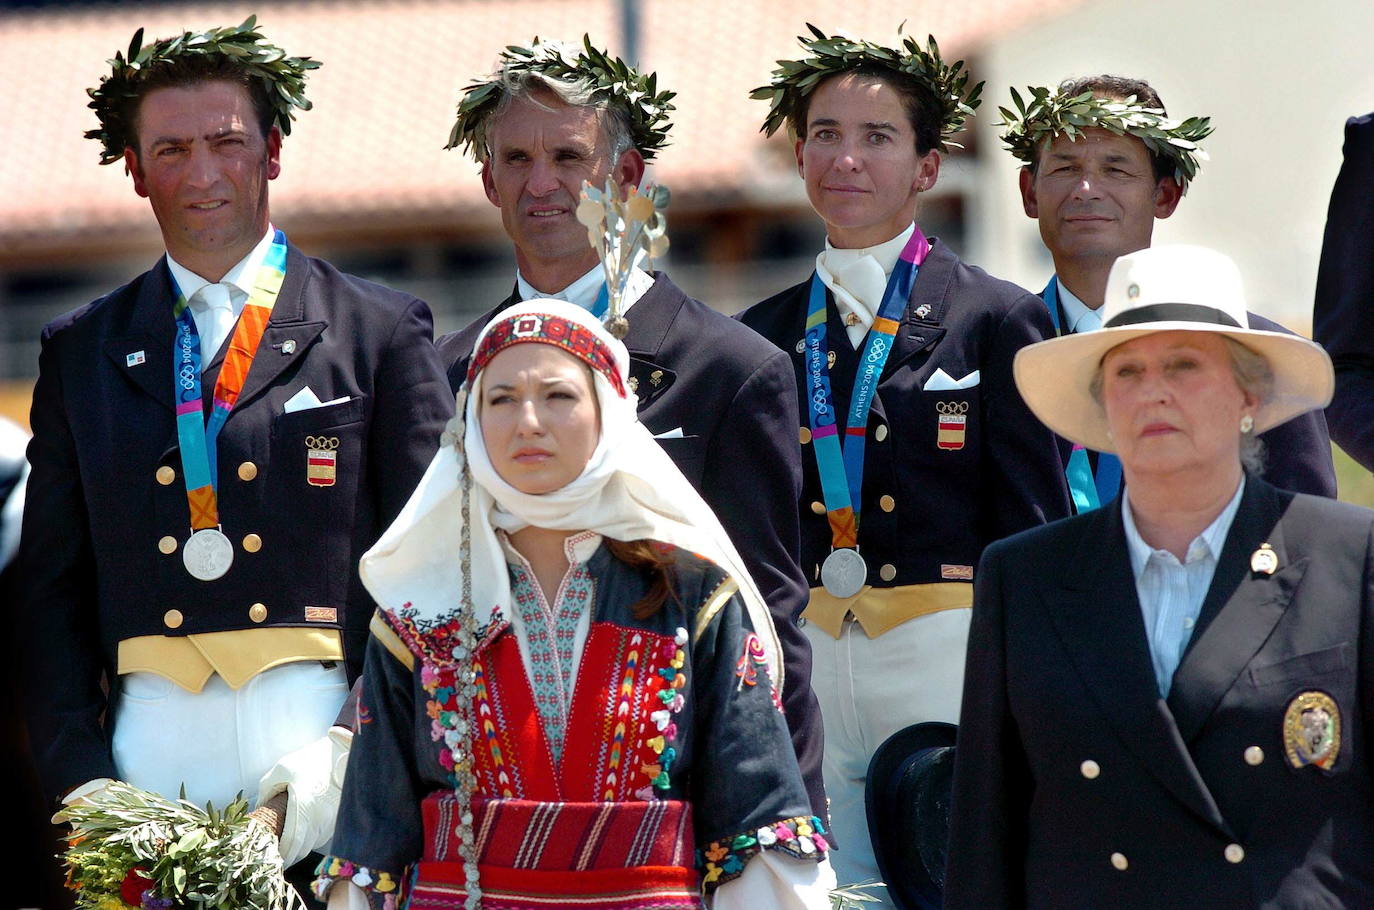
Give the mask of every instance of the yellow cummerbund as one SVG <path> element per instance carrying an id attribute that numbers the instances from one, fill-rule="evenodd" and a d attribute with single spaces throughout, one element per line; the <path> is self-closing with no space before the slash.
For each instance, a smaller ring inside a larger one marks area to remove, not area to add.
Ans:
<path id="1" fill-rule="evenodd" d="M 859 593 L 848 598 L 837 598 L 821 587 L 812 588 L 808 605 L 802 615 L 809 623 L 814 623 L 834 638 L 840 638 L 846 614 L 852 612 L 869 637 L 874 638 L 911 619 L 946 610 L 971 608 L 973 595 L 973 584 L 968 582 L 941 582 L 890 587 L 864 586 Z"/>
<path id="2" fill-rule="evenodd" d="M 237 689 L 257 674 L 278 665 L 299 661 L 343 661 L 342 639 L 338 630 L 295 627 L 274 627 L 224 631 L 176 637 L 152 635 L 123 640 L 118 645 L 117 672 L 121 675 L 139 671 L 157 673 L 192 693 L 198 693 L 212 674 L 218 673 L 231 688 Z"/>

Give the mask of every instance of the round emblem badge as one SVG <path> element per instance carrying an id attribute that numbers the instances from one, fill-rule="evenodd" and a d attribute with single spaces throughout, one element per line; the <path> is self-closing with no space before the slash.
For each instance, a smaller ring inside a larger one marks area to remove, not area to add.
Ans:
<path id="1" fill-rule="evenodd" d="M 832 551 L 821 566 L 821 582 L 826 591 L 836 598 L 845 599 L 858 594 L 866 581 L 867 573 L 866 563 L 857 550 L 850 548 L 840 548 Z"/>
<path id="2" fill-rule="evenodd" d="M 1339 708 L 1332 696 L 1320 691 L 1306 691 L 1293 698 L 1286 709 L 1283 722 L 1283 737 L 1287 759 L 1292 767 L 1299 768 L 1310 765 L 1330 770 L 1338 758 L 1341 742 L 1341 720 Z"/>
<path id="3" fill-rule="evenodd" d="M 1278 567 L 1278 558 L 1276 553 L 1272 548 L 1270 544 L 1266 542 L 1252 554 L 1250 564 L 1252 573 L 1259 574 L 1272 575 Z"/>
<path id="4" fill-rule="evenodd" d="M 209 528 L 195 531 L 186 542 L 183 548 L 183 561 L 186 569 L 191 576 L 202 581 L 213 581 L 223 576 L 231 566 L 234 558 L 232 542 L 218 529 Z"/>

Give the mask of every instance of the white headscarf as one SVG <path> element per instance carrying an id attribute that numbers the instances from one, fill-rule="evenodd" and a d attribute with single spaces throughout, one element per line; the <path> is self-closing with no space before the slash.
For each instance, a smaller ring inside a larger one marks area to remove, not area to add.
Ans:
<path id="1" fill-rule="evenodd" d="M 523 494 L 499 477 L 489 459 L 478 420 L 481 373 L 471 377 L 459 396 L 464 444 L 461 452 L 453 437 L 458 418 L 399 516 L 360 562 L 360 577 L 379 606 L 389 611 L 407 610 L 422 628 L 445 623 L 458 611 L 464 571 L 459 559 L 461 475 L 466 465 L 474 481 L 471 497 L 471 581 L 474 610 L 480 628 L 500 609 L 508 616 L 512 599 L 506 559 L 495 530 L 513 532 L 528 525 L 571 532 L 589 530 L 622 542 L 650 538 L 707 558 L 735 579 L 780 691 L 784 682 L 781 650 L 766 604 L 717 518 L 636 416 L 637 396 L 626 391 L 629 357 L 623 343 L 611 336 L 587 310 L 561 301 L 538 298 L 504 310 L 485 327 L 473 350 L 477 352 L 494 328 L 529 328 L 522 337 L 534 342 L 542 316 L 565 320 L 589 330 L 610 352 L 614 364 L 592 365 L 594 388 L 600 405 L 601 437 L 582 474 L 562 488 L 546 494 Z"/>

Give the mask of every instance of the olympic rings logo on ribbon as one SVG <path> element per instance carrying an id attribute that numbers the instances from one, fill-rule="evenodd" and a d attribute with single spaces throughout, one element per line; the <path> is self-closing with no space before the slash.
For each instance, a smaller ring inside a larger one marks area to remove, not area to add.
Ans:
<path id="1" fill-rule="evenodd" d="M 336 449 L 340 446 L 340 441 L 338 437 L 315 436 L 305 436 L 305 442 L 308 447 L 313 449 L 332 450 Z"/>
<path id="2" fill-rule="evenodd" d="M 968 401 L 952 402 L 941 401 L 936 403 L 936 408 L 939 413 L 945 415 L 952 415 L 965 414 L 969 409 L 969 405 Z"/>

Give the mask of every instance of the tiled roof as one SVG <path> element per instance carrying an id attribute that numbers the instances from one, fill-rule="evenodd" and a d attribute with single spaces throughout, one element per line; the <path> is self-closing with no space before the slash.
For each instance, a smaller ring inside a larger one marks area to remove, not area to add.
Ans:
<path id="1" fill-rule="evenodd" d="M 325 63 L 309 77 L 308 93 L 316 109 L 301 114 L 283 150 L 283 174 L 273 189 L 273 208 L 285 220 L 323 230 L 399 228 L 490 231 L 498 222 L 482 195 L 472 161 L 442 149 L 460 90 L 473 77 L 489 70 L 500 47 L 539 35 L 577 39 L 586 30 L 596 42 L 620 53 L 619 3 L 609 0 L 374 0 L 367 2 L 248 4 L 129 4 L 0 14 L 0 116 L 6 139 L 0 162 L 0 256 L 72 250 L 119 249 L 149 240 L 154 226 L 119 164 L 97 166 L 98 144 L 81 136 L 96 123 L 83 92 L 106 72 L 105 62 L 142 25 L 150 38 L 239 21 L 256 10 L 265 35 L 294 54 L 310 55 Z M 749 89 L 764 82 L 776 58 L 793 55 L 805 18 L 823 27 L 890 42 L 907 11 L 896 4 L 811 0 L 799 14 L 787 0 L 659 0 L 641 4 L 641 61 L 658 71 L 660 85 L 678 91 L 673 144 L 662 154 L 655 174 L 691 205 L 775 198 L 781 186 L 798 193 L 782 140 L 765 143 L 758 132 L 764 104 L 747 99 Z M 1035 17 L 1057 14 L 1083 0 L 966 0 L 957 4 L 927 4 L 907 21 L 908 32 L 936 34 L 947 54 L 963 54 Z"/>

